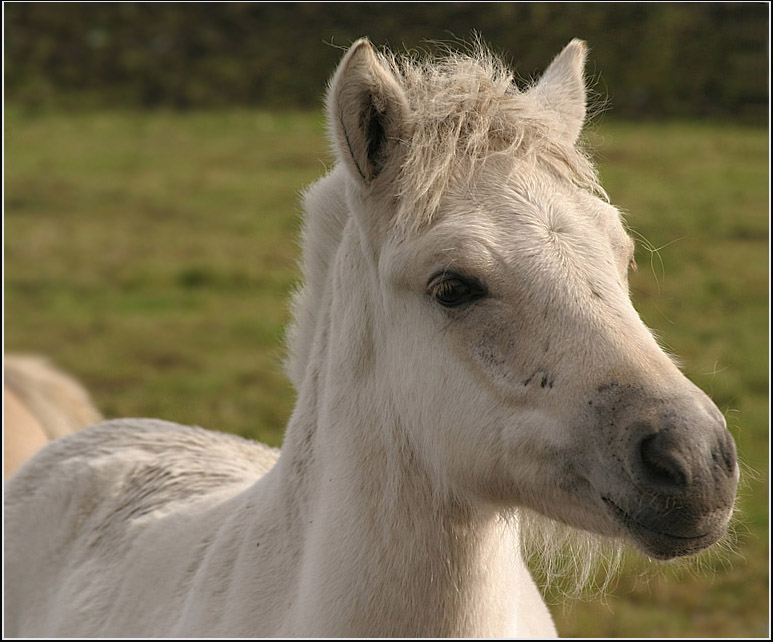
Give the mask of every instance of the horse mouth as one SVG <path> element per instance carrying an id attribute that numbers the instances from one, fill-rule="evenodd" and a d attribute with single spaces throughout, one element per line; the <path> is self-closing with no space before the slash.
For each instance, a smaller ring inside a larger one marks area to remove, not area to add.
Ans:
<path id="1" fill-rule="evenodd" d="M 629 514 L 608 497 L 602 497 L 603 502 L 610 510 L 617 522 L 621 524 L 644 553 L 653 558 L 663 560 L 667 560 L 699 553 L 718 541 L 724 534 L 725 530 L 724 523 L 720 526 L 711 528 L 706 532 L 701 532 L 695 535 L 677 534 L 670 533 L 650 524 L 645 523 Z"/>

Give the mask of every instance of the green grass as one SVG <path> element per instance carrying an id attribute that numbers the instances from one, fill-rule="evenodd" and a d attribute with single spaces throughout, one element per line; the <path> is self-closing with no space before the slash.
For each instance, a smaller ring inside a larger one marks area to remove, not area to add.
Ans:
<path id="1" fill-rule="evenodd" d="M 298 276 L 299 191 L 330 166 L 321 114 L 263 112 L 42 114 L 31 118 L 11 109 L 6 113 L 5 188 L 5 350 L 45 354 L 81 378 L 107 416 L 154 416 L 231 431 L 279 446 L 294 396 L 281 370 L 283 325 L 288 321 L 287 297 Z M 666 346 L 681 357 L 685 373 L 713 397 L 726 413 L 742 459 L 751 471 L 741 492 L 736 552 L 706 563 L 703 572 L 649 571 L 642 561 L 628 562 L 614 589 L 605 599 L 553 608 L 563 636 L 766 636 L 768 632 L 768 251 L 767 134 L 762 130 L 704 124 L 604 122 L 591 133 L 611 200 L 628 213 L 628 223 L 641 238 L 631 288 L 638 309 Z"/>
<path id="2" fill-rule="evenodd" d="M 280 369 L 282 328 L 287 320 L 286 296 L 297 276 L 298 190 L 320 174 L 324 142 L 320 115 L 233 112 L 222 114 L 96 114 L 25 119 L 11 114 L 7 117 L 6 218 L 6 348 L 46 353 L 81 377 L 108 416 L 157 416 L 229 430 L 278 445 L 292 405 L 292 393 Z"/>

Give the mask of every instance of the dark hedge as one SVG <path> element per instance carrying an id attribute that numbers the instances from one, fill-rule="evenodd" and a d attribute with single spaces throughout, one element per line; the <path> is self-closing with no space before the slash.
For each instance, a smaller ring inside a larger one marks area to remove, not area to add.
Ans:
<path id="1" fill-rule="evenodd" d="M 364 34 L 379 46 L 433 48 L 432 41 L 469 40 L 475 31 L 514 65 L 522 78 L 535 77 L 568 40 L 578 36 L 591 46 L 589 70 L 596 93 L 609 100 L 615 115 L 630 117 L 705 117 L 767 123 L 769 14 L 768 3 L 141 3 L 24 3 L 4 4 L 5 85 L 7 102 L 29 108 L 53 107 L 206 108 L 240 105 L 276 107 L 319 107 L 326 82 L 346 45 Z"/>

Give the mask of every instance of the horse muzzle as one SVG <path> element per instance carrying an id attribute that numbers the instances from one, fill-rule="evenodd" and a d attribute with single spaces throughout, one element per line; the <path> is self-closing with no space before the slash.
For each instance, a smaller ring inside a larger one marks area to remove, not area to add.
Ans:
<path id="1" fill-rule="evenodd" d="M 607 459 L 615 462 L 601 483 L 595 483 L 607 514 L 649 557 L 667 559 L 696 554 L 724 538 L 733 509 L 739 476 L 735 444 L 719 411 L 706 395 L 696 388 L 677 398 L 645 397 L 639 389 L 619 390 L 606 404 L 596 406 L 601 423 Z"/>

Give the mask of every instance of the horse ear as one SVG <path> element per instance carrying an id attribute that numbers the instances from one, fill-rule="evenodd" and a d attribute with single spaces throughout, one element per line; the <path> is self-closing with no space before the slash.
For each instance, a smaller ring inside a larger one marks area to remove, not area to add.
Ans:
<path id="1" fill-rule="evenodd" d="M 574 38 L 553 60 L 537 84 L 531 90 L 543 103 L 554 111 L 565 128 L 565 133 L 574 143 L 579 136 L 586 117 L 586 89 L 583 75 L 587 49 L 585 42 Z"/>
<path id="2" fill-rule="evenodd" d="M 338 158 L 344 161 L 365 183 L 369 183 L 379 176 L 387 166 L 394 143 L 401 138 L 405 125 L 408 108 L 404 93 L 397 79 L 378 59 L 371 43 L 366 39 L 359 39 L 346 53 L 331 81 L 327 99 L 327 113 L 332 135 Z"/>

